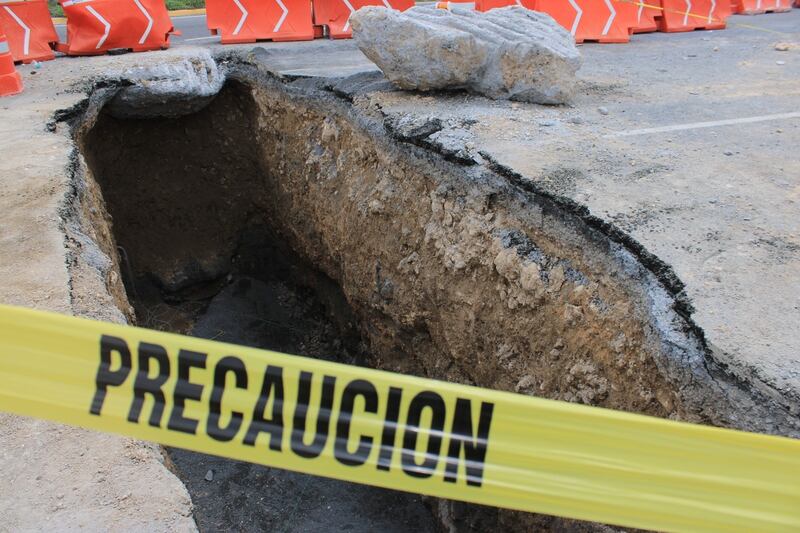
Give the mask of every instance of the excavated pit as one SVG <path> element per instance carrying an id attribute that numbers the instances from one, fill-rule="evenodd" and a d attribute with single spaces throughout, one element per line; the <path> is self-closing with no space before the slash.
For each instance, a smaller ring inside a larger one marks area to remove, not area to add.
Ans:
<path id="1" fill-rule="evenodd" d="M 67 235 L 72 252 L 73 302 L 78 311 L 93 304 L 81 281 L 89 270 L 100 275 L 112 305 L 128 319 L 145 326 L 462 383 L 666 417 L 770 431 L 759 423 L 760 404 L 707 360 L 702 337 L 692 324 L 677 281 L 665 267 L 575 208 L 521 185 L 510 172 L 460 163 L 397 135 L 378 110 L 320 83 L 280 81 L 249 65 L 232 68 L 225 86 L 204 109 L 178 118 L 121 118 L 113 112 L 113 90 L 91 101 L 74 129 L 83 159 L 76 163 L 76 204 Z M 592 529 L 600 526 L 416 497 L 172 450 L 176 471 L 191 492 L 201 530 L 229 529 L 394 531 L 446 529 L 464 531 L 492 528 L 539 529 Z"/>

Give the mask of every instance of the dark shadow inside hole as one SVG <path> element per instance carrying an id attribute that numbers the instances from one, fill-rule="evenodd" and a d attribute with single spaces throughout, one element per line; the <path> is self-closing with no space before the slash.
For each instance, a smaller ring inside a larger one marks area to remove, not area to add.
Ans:
<path id="1" fill-rule="evenodd" d="M 268 189 L 276 170 L 263 167 L 259 157 L 259 143 L 281 141 L 261 138 L 257 130 L 257 109 L 247 88 L 231 82 L 209 106 L 196 114 L 176 119 L 116 119 L 105 112 L 80 141 L 91 173 L 100 186 L 120 252 L 123 280 L 141 326 L 346 363 L 363 363 L 363 349 L 355 319 L 339 286 L 288 247 L 268 209 L 275 192 Z M 436 522 L 420 496 L 332 480 L 174 449 L 169 454 L 194 501 L 196 522 L 202 531 L 434 531 Z"/>

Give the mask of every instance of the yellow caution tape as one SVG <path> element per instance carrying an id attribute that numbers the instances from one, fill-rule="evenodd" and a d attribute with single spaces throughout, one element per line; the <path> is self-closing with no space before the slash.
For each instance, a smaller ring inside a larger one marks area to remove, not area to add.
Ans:
<path id="1" fill-rule="evenodd" d="M 323 476 L 469 502 L 642 528 L 675 531 L 800 531 L 800 441 L 676 422 L 633 414 L 430 380 L 154 331 L 0 305 L 0 410 L 131 436 L 172 446 Z"/>

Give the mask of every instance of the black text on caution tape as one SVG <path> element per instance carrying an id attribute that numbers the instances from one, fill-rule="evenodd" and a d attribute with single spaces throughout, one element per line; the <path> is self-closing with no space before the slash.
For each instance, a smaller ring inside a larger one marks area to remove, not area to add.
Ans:
<path id="1" fill-rule="evenodd" d="M 191 369 L 207 369 L 207 354 L 183 349 L 172 360 L 163 346 L 153 343 L 139 342 L 135 359 L 127 342 L 120 337 L 102 335 L 100 339 L 99 361 L 90 413 L 101 417 L 105 398 L 110 387 L 119 387 L 131 380 L 133 392 L 127 416 L 129 422 L 195 435 L 202 430 L 215 441 L 228 442 L 238 439 L 243 445 L 256 446 L 258 437 L 266 434 L 269 449 L 275 452 L 291 453 L 306 459 L 316 459 L 322 454 L 330 434 L 334 433 L 333 455 L 340 464 L 353 467 L 370 467 L 389 472 L 399 452 L 401 471 L 414 478 L 431 478 L 444 459 L 443 482 L 457 483 L 461 478 L 468 486 L 481 487 L 494 403 L 481 401 L 477 423 L 472 420 L 472 399 L 460 397 L 455 399 L 450 428 L 445 428 L 448 406 L 440 394 L 431 390 L 416 392 L 409 402 L 403 402 L 404 389 L 391 386 L 381 391 L 368 379 L 352 379 L 343 386 L 334 375 L 322 375 L 317 418 L 313 436 L 306 434 L 306 419 L 309 411 L 313 385 L 320 381 L 312 371 L 300 371 L 295 397 L 287 398 L 283 366 L 267 364 L 256 372 L 239 357 L 232 355 L 219 359 L 213 367 L 213 383 L 192 382 L 190 376 Z M 260 391 L 247 418 L 244 412 L 225 409 L 226 384 L 232 383 L 236 388 L 247 389 L 252 380 L 260 380 Z M 381 435 L 352 435 L 351 430 L 355 403 L 359 396 L 363 404 L 364 416 L 383 414 Z M 206 422 L 185 415 L 186 401 L 201 401 L 205 387 L 209 387 Z M 169 391 L 166 385 L 171 377 L 175 378 L 170 413 L 165 413 Z M 154 400 L 149 415 L 141 416 L 146 395 Z M 420 454 L 417 449 L 420 434 L 428 434 L 426 450 Z M 367 464 L 377 438 L 380 442 L 377 460 Z M 423 413 L 429 411 L 430 427 L 421 427 Z M 223 411 L 227 413 L 228 423 L 221 424 Z M 339 406 L 338 415 L 332 421 L 335 404 Z M 283 436 L 289 431 L 287 447 Z M 462 459 L 464 475 L 459 478 Z"/>

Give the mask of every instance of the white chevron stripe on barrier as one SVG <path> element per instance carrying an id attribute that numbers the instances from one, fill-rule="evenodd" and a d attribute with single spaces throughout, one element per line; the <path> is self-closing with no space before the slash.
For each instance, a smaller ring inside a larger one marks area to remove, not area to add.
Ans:
<path id="1" fill-rule="evenodd" d="M 91 6 L 86 6 L 87 11 L 91 14 L 103 24 L 104 28 L 104 32 L 103 36 L 99 39 L 95 49 L 99 49 L 102 47 L 109 35 L 111 27 L 111 24 L 107 21 Z"/>
<path id="2" fill-rule="evenodd" d="M 275 26 L 273 32 L 277 33 L 280 29 L 286 18 L 289 12 L 289 11 L 283 3 L 282 0 L 275 0 L 281 9 L 282 10 L 282 14 Z"/>
<path id="3" fill-rule="evenodd" d="M 139 9 L 148 21 L 148 24 L 146 28 L 139 41 L 139 44 L 144 44 L 148 37 L 152 29 L 154 21 L 153 20 L 149 13 L 140 2 L 139 0 L 134 0 L 134 2 Z"/>
<path id="4" fill-rule="evenodd" d="M 347 6 L 350 11 L 350 13 L 346 22 L 343 28 L 343 31 L 348 31 L 350 26 L 350 19 L 355 10 L 349 0 L 343 0 L 344 4 Z"/>
<path id="5" fill-rule="evenodd" d="M 570 31 L 573 36 L 575 36 L 581 20 L 583 14 L 582 10 L 575 0 L 568 0 L 570 4 L 576 12 L 576 16 L 575 17 Z"/>
<path id="6" fill-rule="evenodd" d="M 607 35 L 616 16 L 616 11 L 610 1 L 611 0 L 604 0 L 605 3 L 609 10 L 610 15 L 602 32 L 602 35 Z"/>
<path id="7" fill-rule="evenodd" d="M 236 5 L 239 9 L 241 11 L 242 15 L 240 19 L 237 24 L 237 25 L 231 35 L 238 35 L 242 28 L 249 14 L 249 13 L 244 7 L 239 0 L 233 0 Z"/>
<path id="8" fill-rule="evenodd" d="M 12 11 L 10 7 L 6 6 L 4 8 L 9 14 L 17 23 L 24 31 L 23 53 L 26 57 L 29 53 L 30 49 L 30 39 L 31 31 L 29 27 Z"/>

